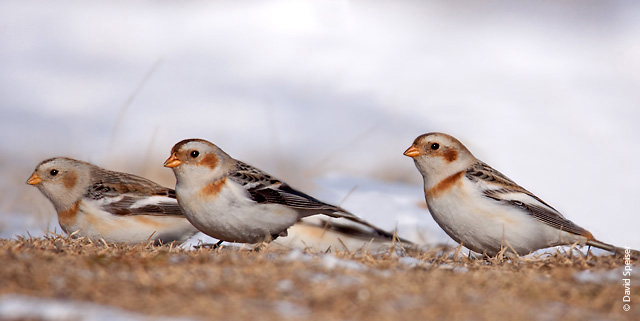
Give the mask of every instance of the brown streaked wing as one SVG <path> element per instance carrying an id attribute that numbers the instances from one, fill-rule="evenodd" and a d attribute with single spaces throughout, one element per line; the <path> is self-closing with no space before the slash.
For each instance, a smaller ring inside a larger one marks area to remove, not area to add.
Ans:
<path id="1" fill-rule="evenodd" d="M 345 211 L 343 209 L 320 201 L 311 196 L 294 189 L 285 183 L 280 183 L 280 184 L 269 186 L 259 186 L 247 189 L 253 200 L 259 203 L 272 203 L 284 205 L 293 208 L 301 210 L 341 211 Z"/>
<path id="2" fill-rule="evenodd" d="M 175 190 L 164 187 L 150 180 L 132 174 L 110 171 L 98 168 L 93 173 L 94 183 L 90 185 L 85 193 L 84 198 L 94 201 L 104 199 L 113 199 L 121 197 L 118 201 L 107 202 L 102 206 L 104 210 L 115 215 L 157 215 L 184 216 L 176 201 Z M 141 207 L 131 208 L 132 204 L 151 196 L 157 196 L 166 197 L 166 201 L 160 201 L 154 204 L 149 204 Z"/>
<path id="3" fill-rule="evenodd" d="M 284 205 L 293 208 L 302 210 L 345 211 L 340 208 L 323 202 L 316 199 L 309 195 L 294 189 L 287 184 L 252 166 L 238 160 L 238 164 L 235 170 L 228 175 L 230 179 L 246 188 L 253 200 L 259 203 L 272 203 Z"/>
<path id="4" fill-rule="evenodd" d="M 502 188 L 494 189 L 488 189 L 482 192 L 486 197 L 502 203 L 506 205 L 515 207 L 534 217 L 538 220 L 555 228 L 575 234 L 584 236 L 588 238 L 592 238 L 591 233 L 566 218 L 552 207 L 533 194 L 517 184 L 500 172 L 482 162 L 478 162 L 468 169 L 465 176 L 472 181 L 484 181 L 492 185 L 502 186 Z M 533 198 L 539 204 L 532 204 L 523 202 L 519 200 L 509 199 L 507 195 L 513 193 L 523 193 Z"/>
<path id="5" fill-rule="evenodd" d="M 259 203 L 267 203 L 283 205 L 300 211 L 308 215 L 321 213 L 336 218 L 343 218 L 361 224 L 370 228 L 380 235 L 388 238 L 392 238 L 393 234 L 379 228 L 340 207 L 323 202 L 311 196 L 297 190 L 291 187 L 287 184 L 252 166 L 237 160 L 237 166 L 229 175 L 230 179 L 247 189 L 250 197 L 255 201 Z M 397 238 L 401 241 L 410 244 L 410 242 L 401 238 Z"/>
<path id="6" fill-rule="evenodd" d="M 256 185 L 267 186 L 281 183 L 280 181 L 274 178 L 270 175 L 250 165 L 240 161 L 236 161 L 236 167 L 233 171 L 229 173 L 229 177 L 234 181 L 244 186 L 249 185 Z"/>
<path id="7" fill-rule="evenodd" d="M 92 173 L 92 180 L 93 184 L 87 189 L 85 196 L 96 199 L 106 196 L 114 197 L 123 194 L 127 194 L 143 196 L 162 195 L 166 196 L 175 195 L 174 191 L 145 178 L 127 173 L 111 171 L 96 167 Z"/>
<path id="8" fill-rule="evenodd" d="M 132 208 L 132 205 L 144 198 L 139 196 L 131 195 L 124 195 L 120 200 L 108 203 L 102 206 L 103 210 L 104 210 L 115 215 L 141 215 L 164 216 L 184 216 L 177 202 L 173 198 L 167 197 L 166 201 L 160 201 L 154 204 L 148 204 L 143 206 Z"/>
<path id="9" fill-rule="evenodd" d="M 520 192 L 525 193 L 556 212 L 559 212 L 532 193 L 520 186 L 503 174 L 482 161 L 479 161 L 466 170 L 466 177 L 473 181 L 479 181 L 481 180 L 494 185 L 501 186 L 513 192 Z"/>

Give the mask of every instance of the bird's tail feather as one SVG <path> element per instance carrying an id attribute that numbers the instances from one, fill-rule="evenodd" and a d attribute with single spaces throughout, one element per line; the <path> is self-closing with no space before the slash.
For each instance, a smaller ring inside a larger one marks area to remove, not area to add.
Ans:
<path id="1" fill-rule="evenodd" d="M 353 214 L 346 211 L 335 211 L 337 212 L 325 213 L 325 214 L 332 217 L 337 218 L 342 218 L 347 219 L 352 221 L 366 226 L 374 230 L 378 234 L 382 236 L 391 240 L 395 239 L 407 245 L 414 245 L 413 243 L 407 240 L 400 237 L 396 234 L 391 232 L 386 231 L 375 226 L 361 218 Z"/>
<path id="2" fill-rule="evenodd" d="M 625 256 L 626 253 L 629 253 L 630 257 L 636 259 L 640 259 L 640 251 L 634 250 L 633 249 L 617 247 L 613 245 L 599 241 L 595 239 L 590 239 L 592 240 L 588 240 L 586 244 L 592 246 L 614 253 L 617 255 Z"/>

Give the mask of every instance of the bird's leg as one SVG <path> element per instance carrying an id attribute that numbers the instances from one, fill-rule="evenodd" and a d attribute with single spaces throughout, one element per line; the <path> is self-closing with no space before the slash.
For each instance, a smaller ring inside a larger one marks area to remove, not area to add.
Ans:
<path id="1" fill-rule="evenodd" d="M 207 248 L 212 249 L 216 249 L 220 248 L 224 241 L 221 240 L 214 244 L 212 243 L 205 243 L 193 246 L 194 249 Z"/>
<path id="2" fill-rule="evenodd" d="M 252 251 L 256 252 L 260 252 L 261 251 L 269 245 L 269 244 L 280 236 L 287 236 L 287 232 L 285 229 L 285 231 L 278 234 L 267 235 L 264 241 L 253 248 Z"/>

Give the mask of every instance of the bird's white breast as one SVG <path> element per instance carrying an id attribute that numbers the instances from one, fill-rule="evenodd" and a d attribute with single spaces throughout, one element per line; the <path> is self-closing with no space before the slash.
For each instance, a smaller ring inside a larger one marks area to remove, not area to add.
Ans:
<path id="1" fill-rule="evenodd" d="M 227 179 L 219 192 L 214 195 L 204 195 L 201 188 L 193 188 L 177 185 L 176 190 L 178 200 L 186 216 L 193 225 L 201 231 L 212 237 L 229 242 L 255 243 L 264 241 L 266 237 L 283 232 L 297 221 L 299 217 L 296 211 L 285 206 L 274 204 L 259 204 L 250 199 L 247 191 L 239 184 Z"/>
<path id="2" fill-rule="evenodd" d="M 141 243 L 145 243 L 149 241 L 160 240 L 166 243 L 173 241 L 182 242 L 197 232 L 189 222 L 183 217 L 175 216 L 153 215 L 116 215 L 102 210 L 99 202 L 93 201 L 83 200 L 79 203 L 77 215 L 70 225 L 62 226 L 64 230 L 77 236 L 83 236 L 95 240 L 103 239 L 108 242 L 121 242 L 133 244 Z"/>
<path id="3" fill-rule="evenodd" d="M 434 219 L 452 239 L 477 252 L 495 255 L 503 247 L 514 250 L 521 255 L 525 255 L 535 250 L 567 242 L 565 240 L 576 236 L 558 230 L 536 219 L 531 215 L 516 207 L 486 197 L 482 192 L 484 187 L 481 183 L 472 181 L 464 177 L 446 192 L 434 197 L 427 197 L 427 204 Z"/>

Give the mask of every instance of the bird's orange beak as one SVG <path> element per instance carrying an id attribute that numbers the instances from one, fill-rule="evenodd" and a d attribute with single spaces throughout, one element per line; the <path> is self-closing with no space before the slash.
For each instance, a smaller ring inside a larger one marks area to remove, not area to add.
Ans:
<path id="1" fill-rule="evenodd" d="M 41 182 L 42 182 L 42 179 L 34 172 L 31 176 L 27 181 L 26 183 L 30 185 L 36 185 Z"/>
<path id="2" fill-rule="evenodd" d="M 172 154 L 164 163 L 164 166 L 169 168 L 173 168 L 180 165 L 182 162 L 174 155 L 176 154 Z"/>
<path id="3" fill-rule="evenodd" d="M 405 156 L 412 157 L 418 156 L 420 153 L 418 149 L 416 147 L 412 146 L 408 148 L 404 153 Z"/>

